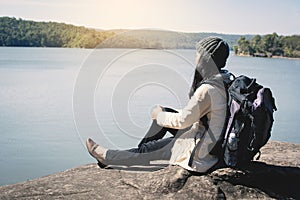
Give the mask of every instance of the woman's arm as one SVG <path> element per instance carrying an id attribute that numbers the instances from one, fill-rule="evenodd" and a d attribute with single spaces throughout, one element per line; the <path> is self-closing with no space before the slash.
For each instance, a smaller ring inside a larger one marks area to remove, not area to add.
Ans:
<path id="1" fill-rule="evenodd" d="M 179 129 L 183 129 L 188 127 L 192 125 L 193 123 L 198 122 L 201 117 L 208 113 L 211 105 L 210 95 L 208 93 L 209 85 L 205 84 L 204 84 L 199 87 L 191 98 L 188 103 L 179 113 L 163 112 L 164 111 L 158 109 L 154 109 L 155 115 L 152 115 L 153 119 L 156 119 L 158 124 L 161 126 L 170 128 Z"/>

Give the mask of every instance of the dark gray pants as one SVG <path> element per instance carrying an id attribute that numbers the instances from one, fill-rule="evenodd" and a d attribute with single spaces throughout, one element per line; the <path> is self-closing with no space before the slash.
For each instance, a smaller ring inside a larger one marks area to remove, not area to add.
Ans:
<path id="1" fill-rule="evenodd" d="M 137 148 L 133 148 L 128 150 L 108 150 L 106 154 L 105 164 L 112 165 L 128 165 L 126 166 L 135 165 L 149 165 L 150 161 L 155 160 L 169 160 L 171 156 L 171 150 L 174 144 L 175 137 L 179 130 L 175 129 L 165 128 L 158 125 L 155 119 L 152 123 L 150 128 L 143 139 L 142 139 Z M 162 139 L 168 131 L 173 135 L 173 137 Z M 163 108 L 164 111 L 171 112 L 178 112 L 174 110 L 169 108 Z"/>

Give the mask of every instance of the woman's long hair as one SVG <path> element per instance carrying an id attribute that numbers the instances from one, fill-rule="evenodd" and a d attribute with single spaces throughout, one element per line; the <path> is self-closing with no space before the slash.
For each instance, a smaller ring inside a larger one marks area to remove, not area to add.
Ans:
<path id="1" fill-rule="evenodd" d="M 197 89 L 203 82 L 204 81 L 208 81 L 206 80 L 212 79 L 218 74 L 222 71 L 218 68 L 209 52 L 207 52 L 203 49 L 199 49 L 197 53 L 196 67 L 193 80 L 189 94 L 189 98 L 191 98 Z"/>
<path id="2" fill-rule="evenodd" d="M 194 77 L 193 80 L 189 93 L 189 98 L 191 98 L 196 90 L 199 86 L 200 83 L 202 82 L 203 78 L 197 69 L 195 69 Z"/>

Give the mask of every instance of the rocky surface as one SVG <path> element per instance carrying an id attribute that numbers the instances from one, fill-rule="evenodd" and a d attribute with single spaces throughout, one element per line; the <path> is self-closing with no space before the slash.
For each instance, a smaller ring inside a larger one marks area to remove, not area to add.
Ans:
<path id="1" fill-rule="evenodd" d="M 226 168 L 220 169 L 208 174 L 191 174 L 179 167 L 175 166 L 169 166 L 153 172 L 141 171 L 133 171 L 136 169 L 130 168 L 125 170 L 113 169 L 101 169 L 95 164 L 90 164 L 82 166 L 59 173 L 39 178 L 31 181 L 0 187 L 0 199 L 273 199 L 300 199 L 300 144 L 295 144 L 271 141 L 262 150 L 262 154 L 260 162 L 254 162 L 250 165 L 242 169 L 238 170 Z"/>

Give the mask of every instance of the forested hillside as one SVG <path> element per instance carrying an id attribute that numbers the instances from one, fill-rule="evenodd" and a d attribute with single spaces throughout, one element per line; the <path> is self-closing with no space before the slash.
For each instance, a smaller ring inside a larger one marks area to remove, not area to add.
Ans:
<path id="1" fill-rule="evenodd" d="M 91 48 L 100 47 L 113 48 L 155 48 L 159 49 L 190 48 L 195 48 L 196 42 L 205 37 L 210 36 L 217 36 L 221 37 L 227 41 L 231 47 L 237 44 L 237 40 L 241 35 L 236 35 L 212 33 L 187 33 L 158 30 L 116 30 L 104 31 L 75 26 L 63 23 L 51 22 L 38 22 L 7 17 L 0 17 L 0 46 L 14 46 L 37 47 L 68 47 Z M 248 35 L 242 35 L 247 38 L 250 39 L 254 36 Z"/>
<path id="2" fill-rule="evenodd" d="M 230 47 L 237 45 L 237 41 L 242 35 L 211 33 L 188 33 L 178 32 L 163 30 L 112 30 L 117 33 L 114 37 L 110 38 L 106 41 L 101 44 L 100 47 L 128 48 L 144 48 L 167 49 L 191 49 L 195 48 L 195 44 L 200 40 L 206 37 L 211 36 L 217 36 L 222 38 L 229 43 Z M 247 39 L 252 39 L 253 35 L 243 35 Z"/>
<path id="3" fill-rule="evenodd" d="M 62 23 L 50 22 L 36 22 L 32 21 L 13 18 L 5 17 L 0 17 L 0 46 L 16 46 L 39 47 L 65 47 L 94 48 L 100 43 L 107 38 L 115 34 L 110 31 L 97 31 L 93 29 L 88 29 L 84 27 L 80 27 L 66 24 Z"/>

